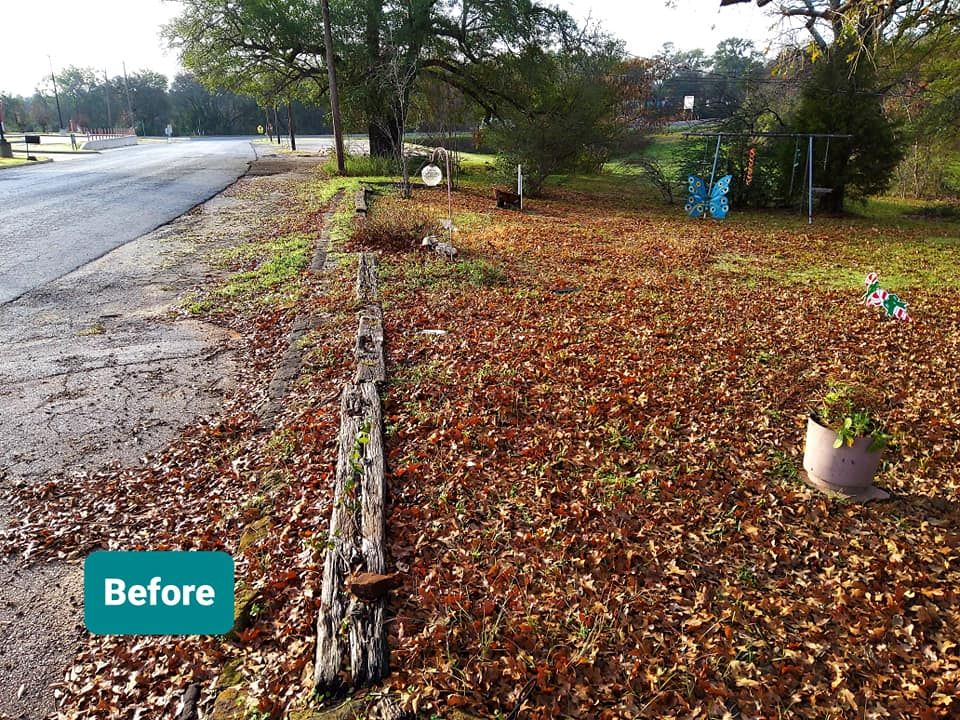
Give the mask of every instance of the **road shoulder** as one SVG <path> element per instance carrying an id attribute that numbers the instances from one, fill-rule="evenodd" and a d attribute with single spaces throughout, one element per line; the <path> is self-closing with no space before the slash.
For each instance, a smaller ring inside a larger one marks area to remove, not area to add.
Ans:
<path id="1" fill-rule="evenodd" d="M 126 244 L 95 261 L 0 308 L 0 453 L 0 528 L 19 515 L 17 493 L 91 476 L 109 467 L 136 468 L 200 417 L 217 415 L 233 391 L 237 370 L 235 354 L 238 333 L 188 316 L 183 310 L 184 299 L 193 289 L 216 281 L 226 273 L 212 262 L 221 251 L 240 244 L 275 213 L 286 197 L 269 187 L 260 194 L 256 172 L 170 224 Z M 80 562 L 54 558 L 34 563 L 32 547 L 20 546 L 0 564 L 0 662 L 7 670 L 0 694 L 0 716 L 41 718 L 54 711 L 54 697 L 86 635 L 82 625 L 82 574 Z M 71 533 L 69 522 L 56 532 Z M 257 203 L 248 202 L 251 194 L 261 195 Z"/>

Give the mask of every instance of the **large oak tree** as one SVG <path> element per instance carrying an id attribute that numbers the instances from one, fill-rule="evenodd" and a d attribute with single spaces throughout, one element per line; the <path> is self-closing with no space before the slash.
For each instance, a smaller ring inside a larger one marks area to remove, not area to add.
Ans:
<path id="1" fill-rule="evenodd" d="M 372 154 L 388 154 L 398 145 L 400 125 L 413 85 L 400 94 L 384 88 L 385 67 L 418 77 L 429 75 L 457 88 L 491 115 L 498 115 L 501 107 L 521 103 L 507 73 L 516 58 L 532 49 L 563 49 L 583 45 L 588 39 L 566 12 L 528 0 L 335 0 L 330 3 L 341 93 L 349 122 L 367 127 Z M 265 73 L 290 84 L 308 82 L 321 95 L 327 88 L 320 0 L 185 0 L 183 13 L 164 30 L 168 39 L 180 52 L 183 64 L 208 85 L 239 89 L 257 82 L 258 75 Z"/>
<path id="2" fill-rule="evenodd" d="M 897 41 L 905 38 L 922 36 L 941 27 L 956 26 L 960 21 L 960 1 L 951 0 L 756 0 L 756 6 L 763 8 L 769 6 L 774 12 L 784 18 L 801 18 L 820 50 L 826 50 L 833 41 L 845 35 L 853 35 L 870 47 L 882 41 Z M 720 7 L 749 2 L 754 0 L 720 0 Z"/>

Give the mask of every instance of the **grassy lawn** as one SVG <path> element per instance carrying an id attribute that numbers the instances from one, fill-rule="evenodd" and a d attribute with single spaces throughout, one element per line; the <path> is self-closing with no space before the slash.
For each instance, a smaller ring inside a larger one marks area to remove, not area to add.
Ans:
<path id="1" fill-rule="evenodd" d="M 688 221 L 680 207 L 644 206 L 623 193 L 631 178 L 615 172 L 595 178 L 555 177 L 544 199 L 530 200 L 526 214 L 495 210 L 485 186 L 468 187 L 454 198 L 461 256 L 456 264 L 399 254 L 383 258 L 391 375 L 387 409 L 394 509 L 390 522 L 394 556 L 411 576 L 393 609 L 394 688 L 419 707 L 465 706 L 486 717 L 509 714 L 527 678 L 536 678 L 527 705 L 529 717 L 858 717 L 881 709 L 894 715 L 945 717 L 956 711 L 958 599 L 960 388 L 950 359 L 960 348 L 958 224 L 915 219 L 886 201 L 867 204 L 860 216 L 817 219 L 812 227 L 794 213 L 732 213 L 726 222 Z M 895 438 L 877 479 L 895 499 L 872 507 L 827 500 L 799 482 L 804 420 L 830 377 L 863 380 L 882 390 L 888 401 L 883 417 Z M 864 276 L 871 270 L 910 303 L 913 324 L 889 321 L 858 302 Z M 445 193 L 418 191 L 412 201 L 382 198 L 374 211 L 397 207 L 445 215 Z"/>
<path id="2" fill-rule="evenodd" d="M 13 158 L 0 158 L 0 168 L 14 167 L 24 165 L 35 164 L 35 161 L 27 160 L 26 157 L 15 157 Z M 39 160 L 46 160 L 47 158 L 40 156 L 35 156 Z"/>

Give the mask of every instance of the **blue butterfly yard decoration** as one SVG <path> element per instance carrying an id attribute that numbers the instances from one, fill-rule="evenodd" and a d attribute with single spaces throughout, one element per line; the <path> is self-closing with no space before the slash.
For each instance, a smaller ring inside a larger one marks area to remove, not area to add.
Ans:
<path id="1" fill-rule="evenodd" d="M 708 210 L 711 217 L 721 220 L 727 216 L 729 209 L 729 203 L 726 196 L 729 190 L 732 175 L 726 175 L 719 179 L 709 190 L 709 196 L 707 186 L 703 179 L 692 175 L 688 179 L 688 186 L 689 196 L 685 208 L 690 218 L 700 218 L 705 217 Z"/>

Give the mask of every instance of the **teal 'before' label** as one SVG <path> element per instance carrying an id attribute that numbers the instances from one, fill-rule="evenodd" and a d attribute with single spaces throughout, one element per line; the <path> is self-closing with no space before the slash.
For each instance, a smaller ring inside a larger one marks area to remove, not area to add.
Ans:
<path id="1" fill-rule="evenodd" d="M 91 633 L 101 635 L 167 635 L 222 634 L 230 631 L 234 623 L 234 566 L 232 556 L 223 552 L 188 551 L 160 552 L 96 551 L 88 556 L 84 563 L 84 616 L 86 627 Z"/>

